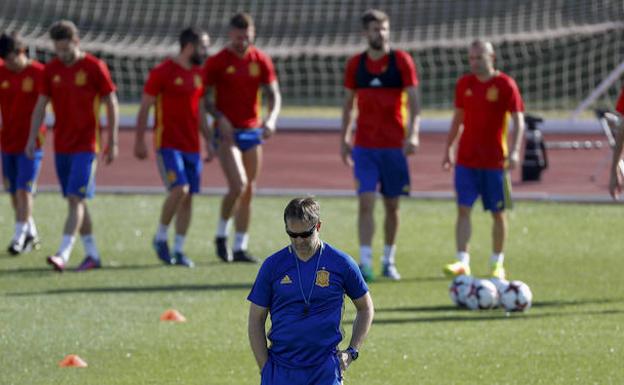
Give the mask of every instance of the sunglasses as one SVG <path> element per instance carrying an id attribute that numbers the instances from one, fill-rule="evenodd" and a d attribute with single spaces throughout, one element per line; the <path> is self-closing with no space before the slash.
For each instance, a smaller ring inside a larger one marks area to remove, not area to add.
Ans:
<path id="1" fill-rule="evenodd" d="M 311 236 L 314 232 L 316 230 L 317 224 L 314 224 L 308 231 L 300 232 L 298 233 L 289 231 L 287 228 L 286 230 L 287 235 L 292 238 L 296 238 L 300 237 L 303 238 L 307 238 Z"/>

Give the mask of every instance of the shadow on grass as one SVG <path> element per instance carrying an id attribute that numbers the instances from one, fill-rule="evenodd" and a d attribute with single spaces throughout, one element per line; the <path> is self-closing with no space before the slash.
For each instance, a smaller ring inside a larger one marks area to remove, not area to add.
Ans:
<path id="1" fill-rule="evenodd" d="M 448 281 L 450 282 L 449 278 L 442 276 L 418 277 L 411 277 L 403 278 L 398 282 L 381 276 L 369 285 L 375 286 L 381 284 L 397 284 L 415 282 L 427 282 L 444 281 Z"/>
<path id="2" fill-rule="evenodd" d="M 536 319 L 569 317 L 574 316 L 596 316 L 624 314 L 624 310 L 608 310 L 586 311 L 559 313 L 511 313 L 509 314 L 499 310 L 495 310 L 482 312 L 476 312 L 466 311 L 458 309 L 456 314 L 442 316 L 401 318 L 393 319 L 375 318 L 373 322 L 376 325 L 387 325 L 413 323 L 457 322 L 492 321 L 528 321 Z M 351 324 L 352 320 L 346 322 Z"/>
<path id="3" fill-rule="evenodd" d="M 195 285 L 191 284 L 183 285 L 144 286 L 129 286 L 107 287 L 96 287 L 74 288 L 58 289 L 33 292 L 21 292 L 7 293 L 6 296 L 27 296 L 50 295 L 81 294 L 136 293 L 153 293 L 183 291 L 210 291 L 233 290 L 251 290 L 252 283 L 225 283 L 223 284 L 207 284 Z"/>

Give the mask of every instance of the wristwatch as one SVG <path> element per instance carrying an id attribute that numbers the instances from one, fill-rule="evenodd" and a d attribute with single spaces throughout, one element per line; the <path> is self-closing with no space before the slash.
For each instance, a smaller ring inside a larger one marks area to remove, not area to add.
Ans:
<path id="1" fill-rule="evenodd" d="M 359 351 L 355 348 L 350 346 L 344 351 L 347 353 L 351 356 L 351 360 L 354 361 L 359 357 Z"/>

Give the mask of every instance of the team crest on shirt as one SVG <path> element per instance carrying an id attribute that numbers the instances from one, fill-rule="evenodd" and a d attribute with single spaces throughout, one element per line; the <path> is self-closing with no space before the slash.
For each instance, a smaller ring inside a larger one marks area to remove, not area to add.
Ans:
<path id="1" fill-rule="evenodd" d="M 287 275 L 286 274 L 280 282 L 280 284 L 284 285 L 285 284 L 292 284 L 292 282 L 291 278 Z"/>
<path id="2" fill-rule="evenodd" d="M 183 85 L 184 82 L 182 78 L 180 77 L 176 77 L 174 81 L 174 84 L 179 86 Z"/>
<path id="3" fill-rule="evenodd" d="M 322 269 L 322 270 L 317 271 L 316 276 L 315 285 L 321 287 L 328 287 L 329 285 L 329 281 L 330 273 L 326 270 Z"/>
<path id="4" fill-rule="evenodd" d="M 195 88 L 201 88 L 202 86 L 202 80 L 201 76 L 196 74 L 195 76 L 194 74 L 194 82 Z"/>
<path id="5" fill-rule="evenodd" d="M 56 74 L 58 75 L 54 75 L 53 80 L 52 78 L 53 83 L 59 83 L 61 82 L 61 78 L 60 75 Z"/>
<path id="6" fill-rule="evenodd" d="M 249 64 L 249 75 L 253 77 L 258 77 L 260 74 L 260 68 L 258 64 L 254 62 L 253 62 Z"/>
<path id="7" fill-rule="evenodd" d="M 79 86 L 83 86 L 86 84 L 87 80 L 87 73 L 81 70 L 77 72 L 75 76 L 75 85 Z"/>
<path id="8" fill-rule="evenodd" d="M 0 86 L 3 89 L 8 89 L 10 86 L 10 84 L 8 80 L 4 80 Z"/>
<path id="9" fill-rule="evenodd" d="M 30 77 L 26 77 L 22 82 L 22 91 L 25 92 L 32 92 L 33 90 L 34 82 L 32 78 Z"/>
<path id="10" fill-rule="evenodd" d="M 465 97 L 469 97 L 473 95 L 472 91 L 470 90 L 472 89 L 467 89 L 464 93 L 464 95 Z"/>
<path id="11" fill-rule="evenodd" d="M 498 96 L 499 92 L 497 88 L 495 86 L 491 86 L 493 87 L 488 88 L 486 92 L 486 100 L 492 102 L 494 102 L 498 100 Z"/>
<path id="12" fill-rule="evenodd" d="M 226 68 L 226 73 L 229 74 L 234 74 L 236 71 L 235 67 L 232 65 L 231 65 Z"/>

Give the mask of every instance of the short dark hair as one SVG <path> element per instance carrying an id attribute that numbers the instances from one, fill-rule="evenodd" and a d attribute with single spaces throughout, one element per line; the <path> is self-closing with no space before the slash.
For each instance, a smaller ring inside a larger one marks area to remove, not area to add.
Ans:
<path id="1" fill-rule="evenodd" d="M 367 29 L 369 24 L 372 22 L 377 22 L 381 23 L 390 21 L 388 15 L 384 12 L 380 10 L 376 9 L 368 9 L 363 13 L 361 17 L 361 21 L 363 29 Z"/>
<path id="2" fill-rule="evenodd" d="M 246 29 L 250 27 L 254 27 L 254 21 L 251 15 L 247 13 L 243 12 L 239 12 L 233 16 L 230 20 L 229 25 L 231 28 L 242 29 Z"/>
<path id="3" fill-rule="evenodd" d="M 298 220 L 310 223 L 318 223 L 320 218 L 320 205 L 313 197 L 300 197 L 291 200 L 284 210 L 284 221 L 285 223 L 290 219 Z"/>
<path id="4" fill-rule="evenodd" d="M 72 21 L 66 20 L 61 20 L 56 22 L 50 27 L 49 34 L 51 39 L 55 41 L 66 40 L 73 40 L 78 38 L 78 30 L 76 26 Z"/>
<path id="5" fill-rule="evenodd" d="M 196 44 L 200 42 L 202 34 L 203 35 L 207 33 L 195 27 L 188 27 L 181 32 L 179 36 L 179 40 L 180 48 L 182 49 L 188 44 Z"/>
<path id="6" fill-rule="evenodd" d="M 5 33 L 0 34 L 0 58 L 4 59 L 12 53 L 21 51 L 25 50 L 26 46 L 21 38 L 17 32 Z"/>

